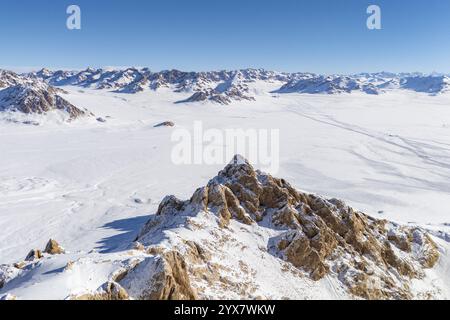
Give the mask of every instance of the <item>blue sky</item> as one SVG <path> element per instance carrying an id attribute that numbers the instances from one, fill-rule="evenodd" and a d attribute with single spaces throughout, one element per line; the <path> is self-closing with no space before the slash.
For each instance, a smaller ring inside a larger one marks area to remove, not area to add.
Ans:
<path id="1" fill-rule="evenodd" d="M 2 40 L 0 49 L 0 67 L 26 67 L 77 68 L 109 66 L 149 66 L 153 71 L 174 68 L 186 70 L 232 69 L 250 67 L 287 71 L 307 71 L 323 73 L 350 73 L 364 71 L 395 71 L 450 72 L 450 0 L 311 0 L 307 1 L 299 0 L 166 0 L 162 1 L 144 0 L 57 0 L 0 0 L 0 35 Z M 371 31 L 366 28 L 366 10 L 369 4 L 378 4 L 382 10 L 382 30 Z M 66 7 L 71 4 L 79 5 L 82 12 L 82 30 L 69 31 L 66 27 Z"/>

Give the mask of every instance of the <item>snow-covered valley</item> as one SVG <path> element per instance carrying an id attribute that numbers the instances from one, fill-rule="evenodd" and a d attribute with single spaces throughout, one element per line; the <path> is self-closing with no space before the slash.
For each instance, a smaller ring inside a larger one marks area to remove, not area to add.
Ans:
<path id="1" fill-rule="evenodd" d="M 174 195 L 180 199 L 189 199 L 197 188 L 205 185 L 227 164 L 207 165 L 175 165 L 171 160 L 172 147 L 171 134 L 175 128 L 191 129 L 195 121 L 202 121 L 205 128 L 255 128 L 280 130 L 280 169 L 274 176 L 284 179 L 297 189 L 331 198 L 337 198 L 377 219 L 383 219 L 429 231 L 440 250 L 440 258 L 435 268 L 426 271 L 426 277 L 412 284 L 412 291 L 421 293 L 413 298 L 424 298 L 427 292 L 434 298 L 450 298 L 450 109 L 450 93 L 435 95 L 408 90 L 394 90 L 375 95 L 358 92 L 330 94 L 277 93 L 283 82 L 275 79 L 270 82 L 259 80 L 246 84 L 248 92 L 255 100 L 232 101 L 226 106 L 209 100 L 175 103 L 186 99 L 193 94 L 162 87 L 158 91 L 144 90 L 131 94 L 102 89 L 65 85 L 60 95 L 72 104 L 89 110 L 96 117 L 83 117 L 70 122 L 61 122 L 57 109 L 46 114 L 20 115 L 11 112 L 0 117 L 0 264 L 12 264 L 24 259 L 31 249 L 43 248 L 49 239 L 56 239 L 66 250 L 65 255 L 49 256 L 36 263 L 28 266 L 0 290 L 0 295 L 11 294 L 20 299 L 63 299 L 94 292 L 111 278 L 111 273 L 148 256 L 130 247 L 141 229 L 166 195 Z M 256 288 L 252 297 L 246 294 L 231 297 L 258 298 L 352 298 L 333 278 L 327 277 L 317 282 L 302 276 L 297 277 L 274 271 L 272 281 L 264 281 L 277 259 L 263 255 L 264 266 L 259 270 L 254 262 L 257 253 L 250 251 L 248 258 Z M 242 245 L 263 246 L 266 240 L 275 235 L 258 230 L 262 235 L 256 240 L 252 238 L 253 227 L 246 227 L 247 238 L 238 238 Z M 221 298 L 224 292 L 205 289 L 201 297 Z M 9 121 L 10 117 L 20 117 L 40 124 L 30 125 Z M 176 127 L 153 127 L 164 121 L 172 121 Z M 236 234 L 242 227 L 233 224 L 230 232 Z M 198 235 L 199 239 L 208 238 L 205 230 Z M 229 248 L 230 255 L 237 255 L 237 249 Z M 126 283 L 132 292 L 137 290 L 132 284 Z M 280 284 L 277 288 L 270 287 L 271 282 Z"/>

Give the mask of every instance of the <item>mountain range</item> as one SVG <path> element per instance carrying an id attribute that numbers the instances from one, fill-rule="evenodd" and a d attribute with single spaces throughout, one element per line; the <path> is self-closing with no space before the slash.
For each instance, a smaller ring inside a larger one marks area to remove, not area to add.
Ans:
<path id="1" fill-rule="evenodd" d="M 319 75 L 311 73 L 295 73 L 277 72 L 260 69 L 247 69 L 231 71 L 187 72 L 172 70 L 153 72 L 147 68 L 129 68 L 121 70 L 98 69 L 88 68 L 81 71 L 75 71 L 43 69 L 37 72 L 18 74 L 10 71 L 0 70 L 0 111 L 17 111 L 25 113 L 43 113 L 53 110 L 60 110 L 66 113 L 70 120 L 90 114 L 85 108 L 72 105 L 60 95 L 64 91 L 56 88 L 67 86 L 76 86 L 120 93 L 134 94 L 148 90 L 154 91 L 167 90 L 178 93 L 184 93 L 186 97 L 174 102 L 185 103 L 209 101 L 223 105 L 227 105 L 235 101 L 256 101 L 256 95 L 251 89 L 251 85 L 259 82 L 270 83 L 275 89 L 266 93 L 279 94 L 293 93 L 308 94 L 339 94 L 357 92 L 376 95 L 395 90 L 405 90 L 435 95 L 448 92 L 450 87 L 450 77 L 444 74 L 394 73 L 383 72 L 377 73 L 364 73 L 352 75 Z"/>
<path id="2" fill-rule="evenodd" d="M 56 86 L 71 85 L 102 89 L 106 89 L 124 93 L 137 93 L 148 89 L 155 90 L 162 88 L 168 88 L 176 92 L 194 93 L 187 101 L 200 101 L 209 99 L 221 103 L 229 103 L 229 100 L 253 100 L 248 91 L 248 85 L 257 81 L 262 81 L 280 84 L 280 88 L 275 92 L 284 93 L 336 94 L 358 91 L 370 94 L 380 94 L 389 89 L 402 89 L 433 94 L 449 91 L 450 79 L 448 75 L 435 74 L 429 75 L 417 73 L 390 73 L 386 72 L 374 73 L 364 73 L 352 75 L 319 75 L 311 73 L 290 73 L 269 71 L 261 69 L 247 69 L 231 71 L 187 72 L 175 70 L 153 72 L 146 68 L 141 69 L 133 68 L 122 70 L 88 69 L 81 71 L 51 71 L 47 69 L 43 69 L 37 72 L 28 74 L 29 77 L 35 77 Z"/>

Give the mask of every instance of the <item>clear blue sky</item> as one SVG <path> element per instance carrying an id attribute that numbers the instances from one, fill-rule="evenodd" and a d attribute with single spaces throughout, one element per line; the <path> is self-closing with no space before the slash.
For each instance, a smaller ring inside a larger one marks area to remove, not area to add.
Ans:
<path id="1" fill-rule="evenodd" d="M 364 71 L 397 71 L 450 72 L 450 1 L 446 0 L 277 0 L 125 0 L 0 0 L 0 67 L 57 67 L 76 68 L 110 66 L 147 66 L 154 70 L 174 68 L 189 70 L 231 69 L 248 67 L 263 68 L 284 71 L 309 71 L 323 73 L 348 73 Z M 366 9 L 369 4 L 376 4 L 381 7 L 383 30 L 371 31 L 366 28 Z M 70 31 L 66 29 L 66 7 L 71 4 L 80 5 L 82 12 L 82 30 Z"/>

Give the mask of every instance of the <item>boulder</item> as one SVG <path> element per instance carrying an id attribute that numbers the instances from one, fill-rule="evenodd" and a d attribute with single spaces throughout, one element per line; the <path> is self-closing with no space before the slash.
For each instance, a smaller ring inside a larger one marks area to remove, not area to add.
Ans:
<path id="1" fill-rule="evenodd" d="M 32 261 L 41 259 L 43 256 L 41 250 L 36 249 L 32 249 L 28 254 L 25 259 L 27 261 Z"/>
<path id="2" fill-rule="evenodd" d="M 61 254 L 65 253 L 64 249 L 58 244 L 58 242 L 52 239 L 50 239 L 47 244 L 45 248 L 44 252 L 52 255 Z"/>

